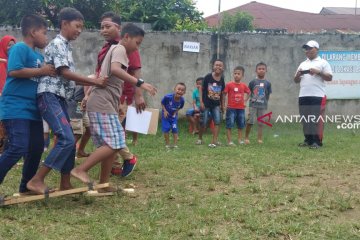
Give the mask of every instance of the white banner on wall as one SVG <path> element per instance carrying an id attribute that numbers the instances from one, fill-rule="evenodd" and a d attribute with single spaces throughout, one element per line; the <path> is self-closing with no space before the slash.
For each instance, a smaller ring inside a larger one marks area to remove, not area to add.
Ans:
<path id="1" fill-rule="evenodd" d="M 332 69 L 333 73 L 333 80 L 329 82 L 326 82 L 326 95 L 328 99 L 360 99 L 360 51 L 320 51 L 319 53 L 320 57 L 328 61 Z"/>
<path id="2" fill-rule="evenodd" d="M 192 42 L 184 41 L 183 44 L 183 51 L 186 52 L 200 52 L 200 43 L 198 42 Z"/>

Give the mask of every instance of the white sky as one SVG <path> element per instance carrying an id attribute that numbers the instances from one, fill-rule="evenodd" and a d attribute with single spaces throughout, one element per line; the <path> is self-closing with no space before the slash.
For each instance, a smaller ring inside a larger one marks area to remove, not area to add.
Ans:
<path id="1" fill-rule="evenodd" d="M 257 0 L 257 2 L 275 6 L 294 10 L 307 12 L 318 13 L 321 11 L 322 7 L 355 7 L 357 0 Z M 204 13 L 203 18 L 217 13 L 219 5 L 219 0 L 193 0 L 196 4 L 199 11 Z M 251 0 L 221 0 L 221 5 L 220 10 L 223 11 L 243 5 L 247 3 L 251 2 Z M 359 1 L 358 5 L 358 9 L 360 6 L 360 0 Z"/>

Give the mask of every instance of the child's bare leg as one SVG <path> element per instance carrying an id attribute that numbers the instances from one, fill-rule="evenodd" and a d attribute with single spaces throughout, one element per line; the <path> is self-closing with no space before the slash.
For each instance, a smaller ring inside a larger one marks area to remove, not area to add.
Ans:
<path id="1" fill-rule="evenodd" d="M 90 129 L 91 128 L 87 127 L 85 129 L 84 135 L 83 133 L 77 152 L 77 155 L 82 157 L 86 157 L 90 155 L 89 154 L 85 152 L 85 148 L 87 143 L 89 140 L 91 136 Z"/>
<path id="2" fill-rule="evenodd" d="M 138 133 L 137 132 L 133 132 L 132 135 L 133 140 L 132 138 L 132 144 L 135 145 L 137 145 L 138 141 Z"/>
<path id="3" fill-rule="evenodd" d="M 27 188 L 28 189 L 39 194 L 43 194 L 47 191 L 48 187 L 47 186 L 44 182 L 45 178 L 47 175 L 52 169 L 44 165 L 40 167 L 40 168 L 34 177 L 28 182 L 26 186 Z"/>
<path id="4" fill-rule="evenodd" d="M 262 132 L 263 128 L 262 124 L 258 124 L 258 143 L 262 143 L 263 142 L 262 139 L 263 135 Z"/>
<path id="5" fill-rule="evenodd" d="M 113 156 L 113 154 L 117 152 L 117 151 L 106 145 L 105 145 L 96 149 L 96 151 L 89 156 L 82 164 L 75 168 L 71 171 L 71 175 L 85 183 L 89 183 L 90 182 L 90 178 L 87 173 L 88 170 L 98 163 L 104 161 L 108 160 L 109 158 Z"/>
<path id="6" fill-rule="evenodd" d="M 170 133 L 164 133 L 165 145 L 168 146 L 170 145 L 169 134 Z"/>
<path id="7" fill-rule="evenodd" d="M 177 146 L 178 138 L 178 133 L 173 133 L 174 146 Z"/>
<path id="8" fill-rule="evenodd" d="M 231 130 L 232 129 L 228 128 L 226 134 L 227 132 L 227 140 L 229 144 L 231 141 Z"/>
<path id="9" fill-rule="evenodd" d="M 73 188 L 73 187 L 70 181 L 70 176 L 72 175 L 68 174 L 61 174 L 60 186 L 60 190 L 68 190 Z"/>
<path id="10" fill-rule="evenodd" d="M 216 143 L 218 139 L 219 130 L 219 128 L 220 130 L 219 125 L 215 125 L 213 133 L 212 143 L 215 144 Z"/>
<path id="11" fill-rule="evenodd" d="M 252 125 L 251 124 L 247 124 L 246 127 L 245 138 L 245 142 L 246 144 L 250 143 L 249 140 L 249 136 L 251 129 Z"/>
<path id="12" fill-rule="evenodd" d="M 238 142 L 240 143 L 242 140 L 242 129 L 240 128 L 238 128 Z"/>
<path id="13" fill-rule="evenodd" d="M 106 160 L 102 161 L 101 164 L 101 169 L 100 174 L 99 183 L 105 183 L 109 182 L 110 174 L 113 164 L 115 161 L 117 157 L 117 152 L 116 152 Z"/>

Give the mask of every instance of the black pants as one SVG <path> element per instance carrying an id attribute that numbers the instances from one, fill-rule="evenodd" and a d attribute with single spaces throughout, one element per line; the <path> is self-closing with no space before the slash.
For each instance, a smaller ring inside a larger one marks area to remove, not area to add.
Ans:
<path id="1" fill-rule="evenodd" d="M 322 146 L 323 133 L 323 129 L 324 123 L 322 120 L 324 119 L 319 116 L 325 117 L 323 116 L 325 109 L 326 97 L 307 97 L 299 97 L 299 107 L 300 119 L 303 126 L 303 131 L 306 143 L 310 145 L 314 143 L 318 144 L 318 145 Z"/>

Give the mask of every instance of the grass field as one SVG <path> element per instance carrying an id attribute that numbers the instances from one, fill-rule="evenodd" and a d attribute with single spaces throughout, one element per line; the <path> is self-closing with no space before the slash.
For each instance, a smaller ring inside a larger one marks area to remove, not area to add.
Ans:
<path id="1" fill-rule="evenodd" d="M 139 145 L 130 148 L 138 155 L 139 161 L 135 172 L 127 180 L 111 177 L 111 182 L 120 186 L 135 185 L 135 194 L 127 195 L 119 193 L 114 197 L 92 198 L 81 194 L 0 208 L 0 239 L 82 239 L 253 239 L 360 239 L 360 171 L 359 144 L 360 130 L 337 130 L 335 125 L 326 124 L 324 147 L 317 150 L 296 147 L 302 140 L 300 125 L 276 125 L 272 128 L 266 127 L 264 134 L 264 144 L 260 145 L 256 143 L 256 129 L 251 133 L 252 144 L 246 146 L 209 148 L 205 145 L 198 146 L 194 145 L 196 138 L 185 131 L 186 127 L 185 123 L 181 121 L 179 149 L 166 151 L 160 131 L 157 136 L 140 136 Z M 11 170 L 0 189 L 0 193 L 11 195 L 16 190 L 20 177 L 21 165 Z M 56 186 L 58 174 L 53 172 L 49 178 L 49 185 Z M 221 128 L 221 141 L 225 144 L 225 129 Z M 90 173 L 96 179 L 98 168 Z M 205 142 L 209 143 L 211 135 L 205 135 Z M 74 186 L 83 186 L 79 182 L 73 179 Z"/>

